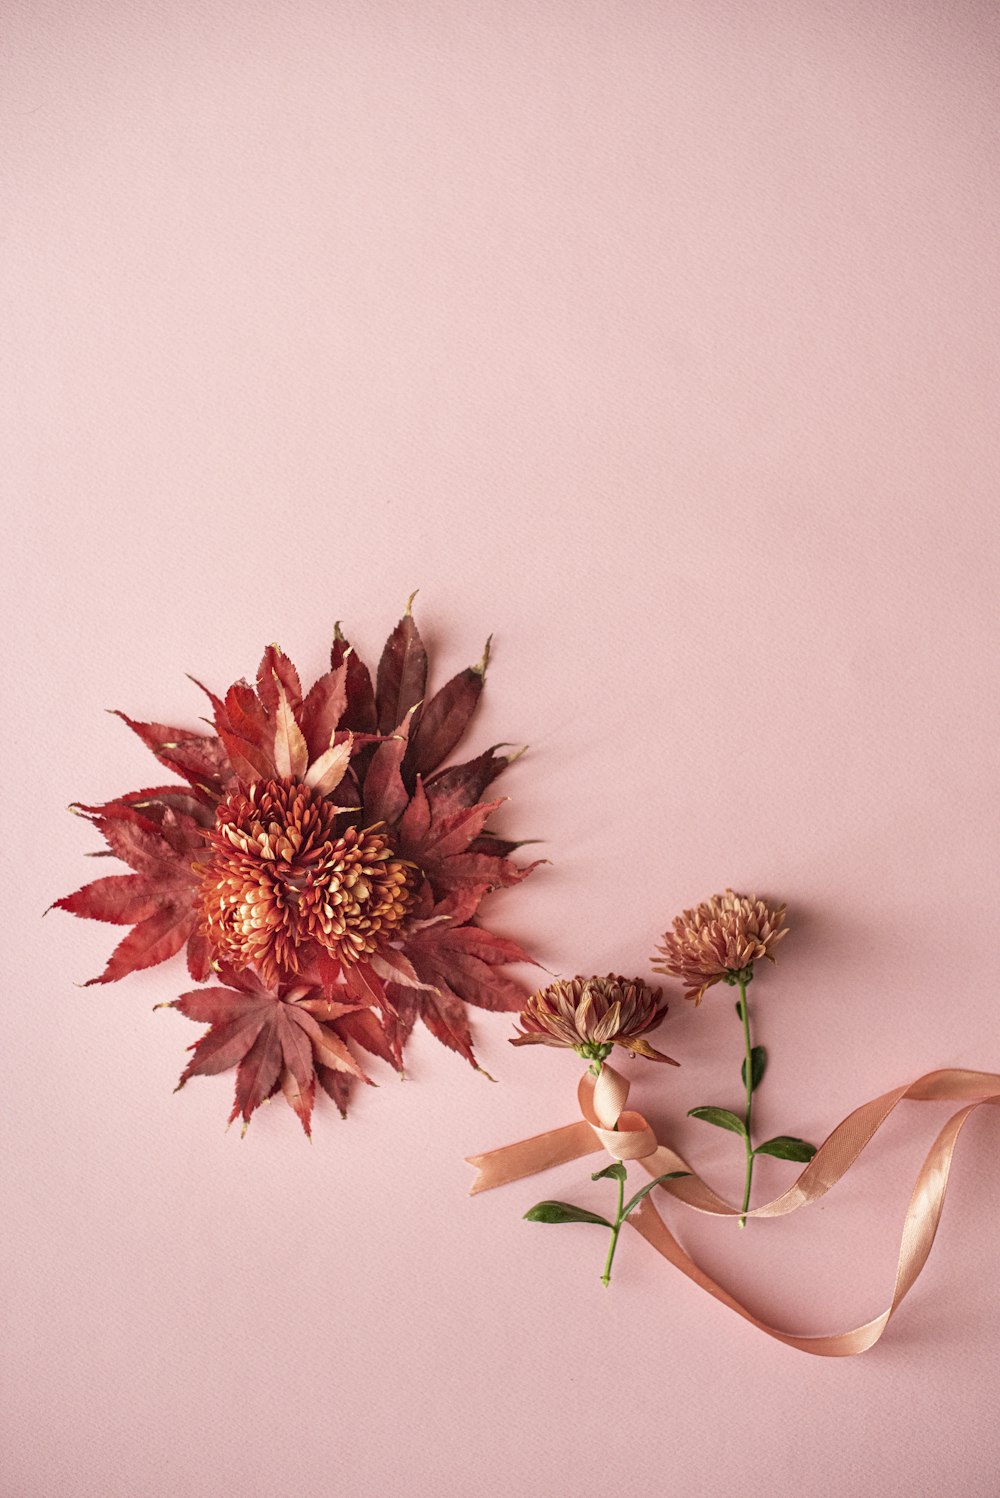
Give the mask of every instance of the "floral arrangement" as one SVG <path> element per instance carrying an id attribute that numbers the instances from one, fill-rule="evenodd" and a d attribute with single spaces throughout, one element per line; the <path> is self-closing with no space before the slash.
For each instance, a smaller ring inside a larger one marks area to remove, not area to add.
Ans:
<path id="1" fill-rule="evenodd" d="M 806 1163 L 816 1153 L 815 1147 L 793 1136 L 778 1136 L 753 1147 L 751 1141 L 752 1097 L 764 1074 L 767 1057 L 763 1047 L 751 1045 L 747 991 L 757 959 L 775 960 L 772 949 L 788 930 L 781 927 L 785 906 L 772 910 L 763 901 L 726 891 L 678 917 L 664 939 L 653 968 L 684 981 L 685 997 L 699 1004 L 707 988 L 720 981 L 740 989 L 736 1008 L 746 1042 L 740 1077 L 745 1091 L 744 1117 L 726 1108 L 710 1105 L 689 1109 L 689 1115 L 741 1135 L 747 1164 L 739 1227 L 746 1226 L 754 1158 L 761 1153 Z M 641 1036 L 665 1017 L 667 1006 L 659 989 L 653 991 L 643 982 L 610 974 L 604 978 L 575 978 L 569 983 L 558 982 L 534 995 L 520 1017 L 523 1029 L 510 1042 L 515 1045 L 537 1042 L 571 1048 L 590 1062 L 590 1074 L 598 1080 L 615 1045 L 652 1060 L 679 1064 L 655 1049 Z M 622 1225 L 658 1183 L 688 1176 L 687 1170 L 672 1170 L 655 1177 L 625 1204 L 626 1165 L 620 1159 L 592 1175 L 592 1180 L 611 1179 L 618 1183 L 618 1200 L 613 1222 L 566 1202 L 542 1201 L 525 1214 L 527 1220 L 548 1223 L 590 1222 L 608 1227 L 612 1235 L 601 1279 L 607 1286 Z"/>
<path id="2" fill-rule="evenodd" d="M 785 1133 L 754 1144 L 753 1100 L 768 1067 L 765 1049 L 752 1042 L 749 991 L 758 967 L 786 937 L 785 907 L 728 889 L 676 917 L 650 960 L 654 972 L 678 981 L 694 1006 L 718 983 L 734 988 L 742 1034 L 741 1107 L 703 1104 L 689 1114 L 740 1137 L 745 1184 L 739 1206 L 727 1202 L 627 1104 L 630 1083 L 609 1062 L 616 1047 L 655 1063 L 678 1065 L 647 1039 L 668 1013 L 662 990 L 617 974 L 559 979 L 531 994 L 503 968 L 536 961 L 515 941 L 482 925 L 481 904 L 495 890 L 519 884 L 539 864 L 513 861 L 519 846 L 487 825 L 503 799 L 489 799 L 493 783 L 521 753 L 500 744 L 453 764 L 483 689 L 490 651 L 428 696 L 428 653 L 411 612 L 412 596 L 371 673 L 336 625 L 329 668 L 306 691 L 291 660 L 275 644 L 266 648 L 254 684 L 237 680 L 221 697 L 196 682 L 212 706 L 205 733 L 119 715 L 175 779 L 98 805 L 75 805 L 105 840 L 99 856 L 118 858 L 130 871 L 100 877 L 54 903 L 72 914 L 130 928 L 92 984 L 115 982 L 184 953 L 194 987 L 164 1005 L 205 1026 L 178 1081 L 235 1070 L 231 1123 L 282 1093 L 309 1136 L 318 1087 L 346 1114 L 352 1087 L 366 1077 L 360 1052 L 403 1070 L 404 1049 L 418 1018 L 442 1044 L 476 1066 L 467 1005 L 520 1015 L 512 1045 L 570 1048 L 588 1064 L 577 1089 L 580 1118 L 560 1128 L 468 1159 L 478 1170 L 473 1193 L 510 1183 L 602 1150 L 612 1159 L 590 1178 L 615 1182 L 618 1201 L 608 1217 L 564 1201 L 542 1200 L 524 1214 L 530 1222 L 597 1225 L 610 1233 L 601 1279 L 606 1286 L 626 1223 L 694 1284 L 769 1336 L 801 1351 L 826 1356 L 855 1355 L 876 1343 L 926 1263 L 941 1212 L 955 1145 L 966 1120 L 982 1103 L 1000 1106 L 1000 1075 L 959 1069 L 934 1071 L 859 1106 L 817 1147 Z M 864 1325 L 830 1336 L 800 1336 L 769 1326 L 708 1275 L 683 1248 L 655 1204 L 666 1201 L 737 1222 L 777 1217 L 819 1200 L 848 1170 L 899 1102 L 957 1099 L 963 1104 L 940 1131 L 917 1178 L 902 1237 L 895 1287 L 887 1310 Z M 797 1179 L 775 1201 L 751 1207 L 753 1166 L 762 1154 L 801 1165 Z M 633 1160 L 651 1177 L 626 1199 L 627 1163 Z"/>
<path id="3" fill-rule="evenodd" d="M 608 1063 L 615 1046 L 654 1061 L 678 1064 L 648 1043 L 645 1035 L 665 1018 L 667 1007 L 660 990 L 615 974 L 557 981 L 533 995 L 522 1012 L 512 1045 L 541 1044 L 571 1049 L 589 1063 L 578 1089 L 580 1121 L 467 1159 L 478 1169 L 472 1193 L 501 1186 L 604 1149 L 613 1161 L 592 1174 L 590 1179 L 615 1181 L 618 1197 L 612 1217 L 558 1199 L 539 1202 L 523 1215 L 531 1223 L 599 1225 L 611 1234 L 600 1280 L 607 1287 L 622 1228 L 628 1222 L 660 1255 L 704 1291 L 770 1337 L 796 1349 L 819 1356 L 852 1356 L 875 1345 L 918 1277 L 929 1254 L 944 1200 L 955 1143 L 968 1117 L 983 1103 L 1000 1107 L 1000 1075 L 954 1068 L 931 1072 L 862 1105 L 835 1127 L 819 1148 L 795 1136 L 783 1135 L 752 1144 L 752 1098 L 764 1075 L 768 1058 L 762 1047 L 752 1045 L 748 993 L 759 960 L 775 961 L 774 948 L 789 933 L 784 923 L 786 908 L 728 890 L 677 916 L 651 959 L 654 970 L 681 981 L 685 997 L 698 1006 L 709 988 L 720 982 L 738 990 L 736 1010 L 743 1032 L 743 1114 L 715 1104 L 695 1107 L 688 1114 L 741 1136 L 745 1159 L 744 1190 L 738 1208 L 724 1201 L 674 1149 L 660 1142 L 643 1115 L 626 1109 L 630 1083 Z M 684 1249 L 653 1203 L 657 1194 L 707 1214 L 736 1219 L 742 1229 L 750 1218 L 776 1218 L 820 1199 L 848 1170 L 898 1104 L 905 1100 L 961 1100 L 963 1105 L 939 1132 L 918 1176 L 903 1231 L 893 1297 L 883 1314 L 846 1332 L 816 1336 L 796 1335 L 768 1325 L 713 1279 Z M 772 1202 L 750 1209 L 754 1159 L 765 1154 L 805 1166 L 794 1183 Z M 627 1161 L 637 1161 L 650 1178 L 626 1202 Z"/>
<path id="4" fill-rule="evenodd" d="M 329 669 L 305 691 L 292 661 L 274 644 L 265 650 L 254 685 L 239 680 L 221 697 L 201 686 L 212 707 L 211 732 L 193 732 L 117 714 L 180 782 L 129 792 L 104 805 L 76 805 L 130 872 L 99 878 L 54 904 L 77 916 L 131 927 L 94 983 L 107 984 L 186 952 L 188 972 L 199 986 L 168 1005 L 209 1028 L 195 1044 L 177 1088 L 196 1076 L 236 1070 L 235 1099 L 230 1117 L 248 1121 L 259 1106 L 281 1091 L 309 1134 L 317 1083 L 345 1115 L 353 1083 L 368 1080 L 357 1054 L 365 1051 L 402 1070 L 405 1044 L 418 1018 L 440 1042 L 477 1067 L 466 1005 L 509 1012 L 523 1007 L 527 991 L 501 969 L 535 960 L 514 941 L 489 930 L 480 921 L 480 905 L 491 891 L 519 884 L 541 861 L 520 866 L 510 856 L 520 845 L 490 831 L 489 818 L 503 801 L 487 797 L 494 780 L 520 755 L 498 744 L 463 762 L 443 767 L 462 741 L 483 689 L 490 651 L 427 697 L 428 655 L 411 611 L 412 597 L 382 651 L 374 677 L 336 625 Z"/>

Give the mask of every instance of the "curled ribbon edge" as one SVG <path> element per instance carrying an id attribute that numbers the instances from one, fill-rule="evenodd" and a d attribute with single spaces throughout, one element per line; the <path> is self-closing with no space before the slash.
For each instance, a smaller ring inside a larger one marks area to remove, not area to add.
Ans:
<path id="1" fill-rule="evenodd" d="M 800 1336 L 769 1326 L 715 1281 L 686 1253 L 648 1195 L 628 1221 L 653 1248 L 697 1285 L 767 1335 L 798 1350 L 821 1356 L 851 1356 L 874 1346 L 919 1275 L 929 1255 L 940 1220 L 957 1139 L 969 1117 L 981 1104 L 1000 1106 L 1000 1078 L 998 1074 L 956 1068 L 933 1071 L 859 1106 L 834 1128 L 790 1188 L 774 1200 L 744 1214 L 750 1217 L 779 1217 L 820 1199 L 848 1170 L 901 1100 L 966 1102 L 942 1127 L 918 1173 L 904 1222 L 892 1301 L 882 1315 L 845 1333 Z M 657 1189 L 702 1213 L 728 1217 L 745 1215 L 717 1195 L 674 1149 L 660 1144 L 643 1115 L 625 1110 L 630 1082 L 606 1063 L 597 1079 L 586 1073 L 577 1088 L 582 1120 L 499 1149 L 465 1158 L 479 1170 L 469 1194 L 512 1182 L 603 1149 L 619 1160 L 636 1159 L 653 1177 L 677 1170 L 689 1172 L 686 1178 L 659 1183 Z"/>

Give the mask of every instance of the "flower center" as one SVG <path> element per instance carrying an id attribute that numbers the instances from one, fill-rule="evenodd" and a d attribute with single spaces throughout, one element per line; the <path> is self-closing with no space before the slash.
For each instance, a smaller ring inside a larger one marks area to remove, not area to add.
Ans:
<path id="1" fill-rule="evenodd" d="M 316 944 L 343 963 L 354 963 L 385 946 L 402 923 L 413 897 L 411 866 L 396 858 L 386 831 L 349 827 L 339 834 L 334 831 L 337 811 L 328 800 L 300 783 L 267 780 L 253 783 L 246 792 L 231 793 L 219 807 L 207 858 L 198 860 L 200 920 L 217 956 L 238 968 L 254 967 L 267 982 L 300 971 L 302 960 Z"/>

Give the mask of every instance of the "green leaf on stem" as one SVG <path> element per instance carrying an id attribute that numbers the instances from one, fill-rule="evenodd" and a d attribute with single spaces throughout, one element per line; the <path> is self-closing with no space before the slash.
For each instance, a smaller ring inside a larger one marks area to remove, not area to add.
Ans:
<path id="1" fill-rule="evenodd" d="M 626 1178 L 626 1166 L 620 1161 L 616 1161 L 592 1175 L 592 1180 L 596 1181 L 603 1178 L 609 1178 L 624 1182 Z"/>
<path id="2" fill-rule="evenodd" d="M 734 1113 L 727 1109 L 713 1106 L 702 1106 L 689 1110 L 688 1116 L 701 1119 L 715 1125 L 746 1137 L 746 1130 L 744 1122 Z"/>
<path id="3" fill-rule="evenodd" d="M 763 1077 L 766 1069 L 767 1060 L 766 1049 L 762 1046 L 753 1046 L 751 1052 L 751 1090 L 755 1091 Z M 741 1074 L 744 1085 L 746 1085 L 746 1060 L 744 1059 L 741 1068 Z"/>
<path id="4" fill-rule="evenodd" d="M 690 1172 L 682 1171 L 674 1171 L 662 1175 L 652 1180 L 639 1191 L 624 1207 L 622 1213 L 623 1221 L 641 1201 L 645 1197 L 658 1185 L 663 1181 L 690 1176 Z"/>
<path id="5" fill-rule="evenodd" d="M 756 1147 L 753 1153 L 757 1155 L 763 1154 L 782 1159 L 803 1163 L 808 1162 L 816 1154 L 816 1147 L 799 1138 L 791 1136 L 777 1136 Z"/>
<path id="6" fill-rule="evenodd" d="M 613 1224 L 605 1218 L 568 1203 L 553 1201 L 544 1201 L 537 1204 L 524 1214 L 524 1220 L 553 1224 L 572 1223 L 587 1223 L 600 1225 L 613 1230 Z"/>

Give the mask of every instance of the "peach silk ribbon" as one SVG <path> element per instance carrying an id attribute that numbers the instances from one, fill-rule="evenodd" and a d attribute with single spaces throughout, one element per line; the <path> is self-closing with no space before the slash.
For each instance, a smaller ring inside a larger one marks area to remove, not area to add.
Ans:
<path id="1" fill-rule="evenodd" d="M 956 1142 L 967 1119 L 981 1104 L 1000 1105 L 1000 1075 L 960 1069 L 936 1070 L 863 1104 L 836 1126 L 790 1188 L 771 1202 L 746 1213 L 750 1218 L 779 1217 L 819 1199 L 843 1176 L 901 1100 L 964 1102 L 940 1131 L 918 1174 L 904 1222 L 894 1291 L 889 1306 L 881 1315 L 861 1326 L 839 1334 L 802 1336 L 786 1333 L 765 1323 L 701 1269 L 674 1237 L 648 1195 L 627 1221 L 667 1260 L 701 1288 L 769 1336 L 795 1349 L 820 1356 L 847 1356 L 860 1353 L 877 1342 L 927 1261 L 940 1219 Z M 607 1063 L 596 1080 L 589 1072 L 580 1081 L 578 1095 L 582 1118 L 571 1125 L 468 1159 L 479 1170 L 471 1194 L 506 1184 L 603 1149 L 619 1160 L 637 1160 L 653 1177 L 684 1170 L 688 1176 L 661 1183 L 657 1189 L 703 1213 L 726 1217 L 742 1216 L 741 1209 L 724 1202 L 671 1147 L 660 1144 L 643 1115 L 625 1109 L 630 1083 Z"/>

